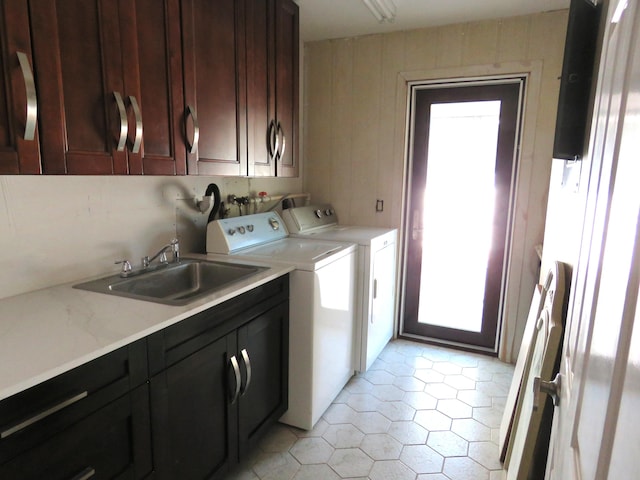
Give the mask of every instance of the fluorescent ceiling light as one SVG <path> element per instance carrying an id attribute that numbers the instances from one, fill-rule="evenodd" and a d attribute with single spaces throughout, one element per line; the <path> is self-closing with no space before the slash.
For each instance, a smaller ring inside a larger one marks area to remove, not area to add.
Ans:
<path id="1" fill-rule="evenodd" d="M 363 2 L 375 17 L 378 21 L 380 23 L 386 22 L 390 23 L 394 22 L 396 13 L 396 6 L 393 0 L 362 0 Z"/>

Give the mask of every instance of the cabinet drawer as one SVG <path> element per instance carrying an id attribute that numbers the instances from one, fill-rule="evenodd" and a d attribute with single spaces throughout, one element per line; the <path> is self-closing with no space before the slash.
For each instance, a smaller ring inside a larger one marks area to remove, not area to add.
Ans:
<path id="1" fill-rule="evenodd" d="M 133 388 L 144 383 L 147 378 L 146 343 L 142 340 L 117 350 L 0 402 L 0 464 L 44 441 L 90 414 L 106 404 L 125 394 Z"/>
<path id="2" fill-rule="evenodd" d="M 265 312 L 289 297 L 289 274 L 255 288 L 234 298 L 191 317 L 148 337 L 149 363 L 150 376 L 154 375 L 237 328 L 251 319 Z"/>
<path id="3" fill-rule="evenodd" d="M 152 472 L 150 441 L 150 428 L 148 406 L 148 386 L 144 385 L 112 402 L 80 421 L 58 433 L 42 443 L 0 466 L 0 478 L 16 480 L 40 480 L 45 478 L 51 480 L 110 479 L 139 479 Z"/>

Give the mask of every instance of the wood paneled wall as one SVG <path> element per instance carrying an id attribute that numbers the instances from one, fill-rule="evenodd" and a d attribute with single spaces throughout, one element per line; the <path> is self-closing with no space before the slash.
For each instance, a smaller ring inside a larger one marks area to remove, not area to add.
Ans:
<path id="1" fill-rule="evenodd" d="M 554 128 L 568 10 L 533 15 L 384 34 L 307 43 L 305 47 L 304 114 L 303 184 L 314 202 L 329 201 L 335 205 L 342 223 L 401 228 L 404 199 L 404 183 L 407 95 L 407 81 L 514 73 L 524 73 L 529 75 L 515 205 L 514 227 L 502 340 L 501 358 L 516 356 L 534 286 L 537 281 L 539 264 L 534 247 L 542 242 L 551 163 Z M 376 199 L 384 200 L 384 212 L 375 212 Z"/>

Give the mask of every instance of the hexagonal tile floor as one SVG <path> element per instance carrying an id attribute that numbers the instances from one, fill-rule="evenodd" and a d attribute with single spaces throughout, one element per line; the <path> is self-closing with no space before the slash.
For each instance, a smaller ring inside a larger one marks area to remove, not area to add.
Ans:
<path id="1" fill-rule="evenodd" d="M 275 425 L 248 460 L 229 476 L 229 480 L 427 480 L 496 480 L 504 478 L 498 458 L 497 432 L 514 367 L 489 357 L 401 340 L 391 341 L 367 373 L 354 376 L 328 409 L 312 431 L 304 431 L 281 424 Z"/>

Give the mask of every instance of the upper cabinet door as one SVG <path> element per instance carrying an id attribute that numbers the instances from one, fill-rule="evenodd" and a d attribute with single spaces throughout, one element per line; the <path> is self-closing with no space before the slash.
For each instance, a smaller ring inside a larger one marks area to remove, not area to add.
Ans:
<path id="1" fill-rule="evenodd" d="M 34 0 L 29 2 L 31 18 L 35 68 L 41 113 L 40 118 L 43 172 L 60 174 L 128 174 L 126 146 L 128 127 L 122 76 L 122 47 L 119 36 L 118 4 L 111 0 Z"/>
<path id="2" fill-rule="evenodd" d="M 248 175 L 253 176 L 275 176 L 275 157 L 277 126 L 275 119 L 275 44 L 274 40 L 275 26 L 275 12 L 273 0 L 249 0 L 246 6 L 246 17 L 247 21 L 246 34 L 247 66 L 247 123 Z"/>
<path id="3" fill-rule="evenodd" d="M 297 158 L 298 140 L 298 62 L 299 46 L 298 7 L 292 0 L 254 0 L 247 3 L 247 30 L 246 34 L 247 62 L 247 82 L 248 130 L 247 135 L 249 175 L 262 176 L 298 176 Z"/>
<path id="4" fill-rule="evenodd" d="M 0 174 L 11 174 L 24 173 L 35 174 L 40 173 L 38 134 L 36 129 L 37 115 L 37 97 L 33 75 L 28 10 L 25 0 L 0 0 Z"/>
<path id="5" fill-rule="evenodd" d="M 298 175 L 298 165 L 297 154 L 299 138 L 298 133 L 299 55 L 299 13 L 298 6 L 291 0 L 276 0 L 276 14 L 275 61 L 277 78 L 276 83 L 276 111 L 277 125 L 280 142 L 276 170 L 277 176 L 284 177 L 294 177 Z"/>
<path id="6" fill-rule="evenodd" d="M 182 0 L 182 26 L 186 125 L 188 173 L 204 175 L 246 175 L 246 84 L 244 38 L 244 0 Z"/>
<path id="7" fill-rule="evenodd" d="M 123 62 L 124 88 L 129 127 L 127 143 L 129 174 L 182 175 L 186 174 L 186 145 L 184 133 L 184 99 L 183 95 L 179 0 L 120 0 L 120 26 Z"/>

